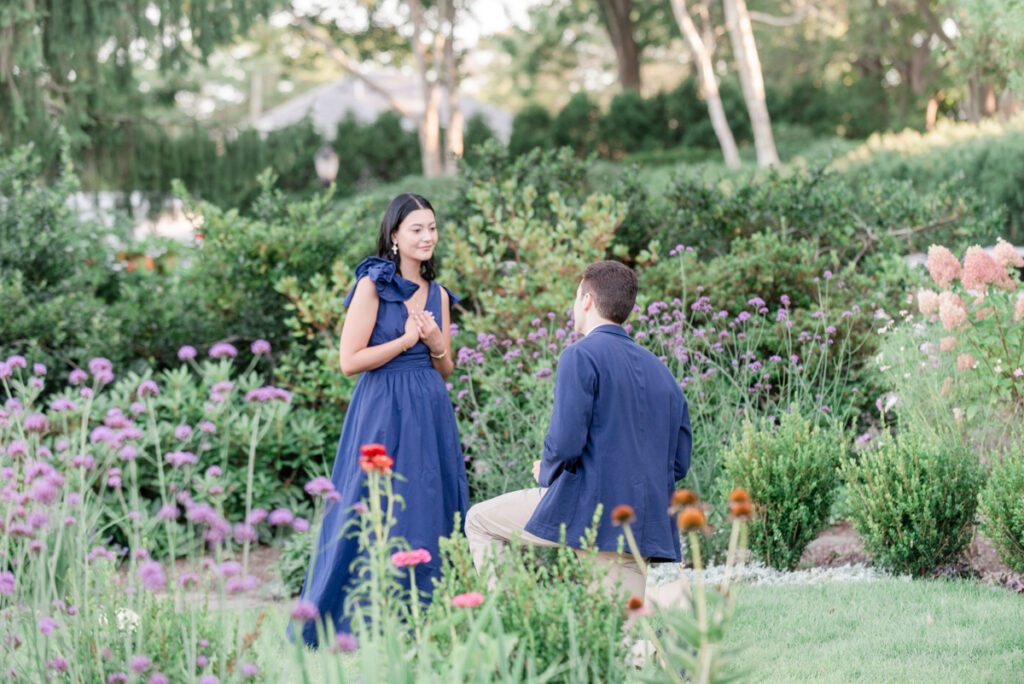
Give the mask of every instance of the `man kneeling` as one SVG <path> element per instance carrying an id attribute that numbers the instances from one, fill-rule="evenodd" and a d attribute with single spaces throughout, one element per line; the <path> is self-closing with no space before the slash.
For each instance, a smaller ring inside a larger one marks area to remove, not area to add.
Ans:
<path id="1" fill-rule="evenodd" d="M 603 506 L 595 543 L 598 562 L 610 568 L 604 582 L 609 589 L 619 585 L 629 595 L 644 598 L 645 575 L 625 545 L 620 547 L 621 527 L 613 522 L 610 514 L 616 506 L 629 505 L 636 519 L 631 523 L 641 555 L 650 561 L 680 561 L 680 544 L 674 518 L 668 512 L 675 482 L 685 476 L 689 466 L 692 441 L 687 403 L 677 381 L 659 359 L 631 339 L 622 326 L 634 306 L 639 285 L 634 271 L 617 262 L 602 260 L 585 268 L 573 306 L 575 330 L 585 336 L 564 350 L 557 365 L 553 412 L 540 461 L 534 462 L 534 476 L 541 487 L 510 492 L 475 505 L 468 512 L 465 528 L 476 569 L 483 572 L 489 559 L 501 559 L 511 540 L 557 548 L 562 524 L 567 545 L 577 549 L 599 503 Z"/>

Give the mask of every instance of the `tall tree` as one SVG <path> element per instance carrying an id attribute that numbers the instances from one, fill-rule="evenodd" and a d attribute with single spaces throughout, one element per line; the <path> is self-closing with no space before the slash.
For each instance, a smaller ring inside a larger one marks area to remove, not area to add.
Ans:
<path id="1" fill-rule="evenodd" d="M 607 31 L 616 55 L 620 84 L 623 90 L 640 91 L 641 85 L 640 62 L 640 49 L 637 44 L 634 33 L 633 0 L 593 0 L 604 26 Z"/>
<path id="2" fill-rule="evenodd" d="M 163 72 L 183 73 L 192 65 L 207 58 L 216 47 L 247 31 L 254 18 L 267 15 L 278 0 L 153 0 L 130 3 L 113 0 L 27 0 L 17 3 L 6 2 L 0 10 L 0 134 L 12 141 L 32 140 L 44 147 L 53 139 L 54 124 L 65 126 L 77 148 L 90 145 L 90 134 L 96 127 L 143 119 L 153 96 L 140 93 L 137 74 L 140 64 L 149 62 Z"/>
<path id="3" fill-rule="evenodd" d="M 734 58 L 752 127 L 758 166 L 768 166 L 779 163 L 779 159 L 773 138 L 769 113 L 767 109 L 763 76 L 757 48 L 752 29 L 750 14 L 745 0 L 723 0 L 727 25 L 731 38 Z"/>
<path id="4" fill-rule="evenodd" d="M 704 32 L 699 31 L 684 0 L 670 0 L 679 29 L 689 45 L 697 68 L 701 89 L 708 107 L 709 116 L 726 164 L 730 168 L 737 168 L 741 165 L 736 143 L 725 114 L 712 61 L 713 47 L 713 35 L 711 31 L 707 5 L 703 2 L 695 4 L 694 9 L 702 19 Z"/>
<path id="5" fill-rule="evenodd" d="M 453 164 L 445 164 L 441 146 L 441 120 L 442 78 L 450 90 L 449 100 L 458 98 L 457 62 L 452 41 L 457 17 L 455 0 L 439 0 L 428 5 L 421 0 L 406 0 L 399 5 L 406 13 L 396 18 L 392 13 L 382 19 L 384 3 L 379 0 L 367 2 L 368 25 L 361 28 L 362 35 L 384 37 L 391 41 L 398 57 L 411 56 L 416 65 L 423 106 L 422 111 L 414 109 L 388 91 L 376 81 L 364 64 L 383 50 L 383 46 L 372 41 L 346 45 L 346 32 L 352 30 L 340 28 L 329 16 L 325 8 L 313 7 L 313 15 L 305 15 L 293 10 L 292 15 L 297 25 L 345 70 L 387 101 L 390 107 L 403 116 L 415 122 L 418 130 L 423 174 L 428 177 L 435 177 L 454 168 Z M 460 108 L 449 106 L 448 134 L 449 154 L 453 153 L 453 145 L 461 146 L 463 124 Z"/>

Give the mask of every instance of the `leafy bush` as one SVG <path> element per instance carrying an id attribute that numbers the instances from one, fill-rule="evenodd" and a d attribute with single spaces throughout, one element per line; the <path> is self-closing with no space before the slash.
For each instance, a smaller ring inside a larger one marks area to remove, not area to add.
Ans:
<path id="1" fill-rule="evenodd" d="M 889 186 L 898 181 L 919 189 L 946 187 L 951 181 L 959 196 L 974 199 L 974 204 L 1002 214 L 996 220 L 988 223 L 986 231 L 974 233 L 975 239 L 993 241 L 999 234 L 1016 243 L 1024 243 L 1024 134 L 1024 119 L 1019 118 L 1005 126 L 993 120 L 976 125 L 943 122 L 931 133 L 921 134 L 914 131 L 874 136 L 843 160 L 844 173 L 857 182 L 871 181 Z"/>
<path id="2" fill-rule="evenodd" d="M 331 210 L 331 192 L 324 192 L 304 201 L 290 202 L 280 191 L 273 190 L 274 177 L 264 173 L 260 179 L 264 191 L 253 205 L 251 216 L 242 216 L 235 210 L 225 210 L 205 202 L 193 203 L 189 209 L 202 217 L 205 241 L 193 264 L 195 281 L 204 305 L 220 318 L 228 335 L 246 341 L 266 335 L 276 348 L 286 346 L 288 342 L 285 325 L 287 299 L 275 288 L 284 277 L 329 272 L 335 260 L 353 253 L 367 254 L 377 237 L 371 219 L 364 217 L 364 204 L 351 204 L 341 217 Z"/>
<path id="3" fill-rule="evenodd" d="M 108 241 L 109 233 L 99 225 L 81 221 L 66 204 L 68 197 L 78 189 L 78 181 L 67 159 L 65 141 L 65 167 L 51 183 L 41 177 L 41 161 L 30 146 L 8 150 L 0 146 L 0 312 L 0 356 L 16 353 L 27 355 L 55 369 L 81 363 L 104 347 L 112 357 L 123 358 L 123 349 L 108 343 L 116 337 L 117 323 L 103 315 L 105 303 L 99 292 L 113 275 L 114 252 Z"/>
<path id="4" fill-rule="evenodd" d="M 552 121 L 551 114 L 541 105 L 532 104 L 517 112 L 513 119 L 512 127 L 508 147 L 510 153 L 515 157 L 536 148 L 546 148 L 550 146 Z"/>
<path id="5" fill-rule="evenodd" d="M 984 473 L 977 457 L 954 431 L 935 426 L 931 432 L 923 429 L 903 431 L 895 437 L 886 439 L 879 447 L 863 451 L 857 460 L 844 464 L 843 473 L 849 487 L 850 507 L 855 528 L 865 537 L 865 547 L 879 565 L 889 570 L 919 577 L 929 575 L 942 565 L 955 561 L 970 542 L 979 492 L 984 483 Z"/>
<path id="6" fill-rule="evenodd" d="M 555 191 L 545 197 L 553 214 L 549 220 L 536 215 L 533 205 L 538 196 L 535 187 L 506 183 L 474 187 L 468 191 L 471 212 L 460 229 L 451 233 L 452 268 L 458 275 L 459 286 L 472 295 L 472 309 L 463 312 L 461 320 L 469 329 L 503 335 L 525 330 L 528 320 L 553 311 L 563 310 L 571 303 L 573 290 L 586 264 L 602 258 L 623 215 L 621 206 L 609 195 L 591 195 L 575 207 Z M 549 274 L 550 278 L 537 278 L 538 273 Z"/>
<path id="7" fill-rule="evenodd" d="M 746 489 L 756 503 L 756 519 L 751 526 L 750 548 L 770 566 L 783 570 L 795 569 L 806 547 L 826 526 L 836 492 L 838 469 L 845 455 L 844 439 L 840 430 L 820 426 L 795 412 L 780 414 L 777 424 L 767 419 L 744 423 L 742 435 L 724 452 L 723 461 L 730 488 L 737 486 Z"/>
<path id="8" fill-rule="evenodd" d="M 982 491 L 980 497 L 981 530 L 985 537 L 995 544 L 1004 563 L 1016 572 L 1024 572 L 1024 480 L 1024 458 L 1019 450 L 1010 450 L 995 463 L 986 486 Z"/>
<path id="9" fill-rule="evenodd" d="M 567 146 L 573 149 L 575 154 L 579 158 L 584 158 L 595 149 L 598 132 L 598 124 L 600 113 L 596 103 L 584 92 L 580 92 L 573 95 L 552 122 L 552 140 L 555 146 Z"/>
<path id="10" fill-rule="evenodd" d="M 655 148 L 659 144 L 663 127 L 655 107 L 656 100 L 647 100 L 635 91 L 628 90 L 614 96 L 607 112 L 598 120 L 599 140 L 599 147 L 603 157 L 618 158 L 629 152 Z"/>

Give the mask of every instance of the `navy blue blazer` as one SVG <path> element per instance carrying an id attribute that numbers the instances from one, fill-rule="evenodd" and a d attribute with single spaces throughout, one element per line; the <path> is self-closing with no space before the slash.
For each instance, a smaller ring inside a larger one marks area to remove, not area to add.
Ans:
<path id="1" fill-rule="evenodd" d="M 562 523 L 566 528 L 565 544 L 578 548 L 598 504 L 604 504 L 596 541 L 599 551 L 617 551 L 622 529 L 611 524 L 610 513 L 615 506 L 628 503 L 637 515 L 632 527 L 642 556 L 663 560 L 680 560 L 680 545 L 675 520 L 667 512 L 676 481 L 685 477 L 690 462 L 692 439 L 687 403 L 676 379 L 656 356 L 632 340 L 620 325 L 601 325 L 563 351 L 557 366 L 552 419 L 544 441 L 539 484 L 547 489 L 525 529 L 542 538 L 558 542 Z"/>

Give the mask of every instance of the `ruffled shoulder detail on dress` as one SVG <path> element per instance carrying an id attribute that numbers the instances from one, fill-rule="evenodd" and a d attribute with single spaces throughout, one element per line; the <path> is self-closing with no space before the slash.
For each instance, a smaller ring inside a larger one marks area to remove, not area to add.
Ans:
<path id="1" fill-rule="evenodd" d="M 449 299 L 449 310 L 456 303 L 462 299 L 454 294 L 450 289 L 443 285 L 438 284 L 447 292 Z"/>
<path id="2" fill-rule="evenodd" d="M 375 283 L 379 299 L 395 302 L 403 302 L 409 299 L 418 289 L 418 284 L 396 275 L 396 264 L 389 260 L 377 257 L 367 257 L 355 268 L 356 285 L 362 277 L 367 276 Z M 355 291 L 355 285 L 343 301 L 344 306 L 349 306 Z"/>

